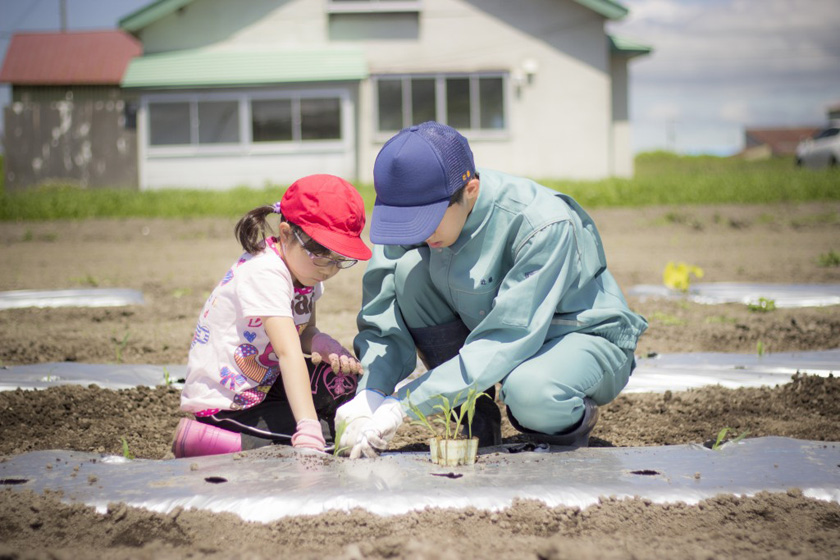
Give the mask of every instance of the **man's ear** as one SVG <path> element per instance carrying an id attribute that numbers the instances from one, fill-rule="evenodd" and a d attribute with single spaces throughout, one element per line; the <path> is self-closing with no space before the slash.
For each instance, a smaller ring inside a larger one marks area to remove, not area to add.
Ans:
<path id="1" fill-rule="evenodd" d="M 480 188 L 480 183 L 479 179 L 475 177 L 469 181 L 465 187 L 465 198 L 468 200 L 473 201 L 477 199 Z"/>

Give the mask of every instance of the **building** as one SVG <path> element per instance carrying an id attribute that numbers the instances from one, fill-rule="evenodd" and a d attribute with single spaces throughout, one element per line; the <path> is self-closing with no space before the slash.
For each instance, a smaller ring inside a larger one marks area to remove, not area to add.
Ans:
<path id="1" fill-rule="evenodd" d="M 614 0 L 253 0 L 157 0 L 120 20 L 119 28 L 142 44 L 143 54 L 130 60 L 121 81 L 123 99 L 136 101 L 136 184 L 143 189 L 186 187 L 206 189 L 285 184 L 309 173 L 330 173 L 370 183 L 375 157 L 384 142 L 402 127 L 430 119 L 453 125 L 469 138 L 478 165 L 536 178 L 595 179 L 633 174 L 628 107 L 628 64 L 634 58 L 651 52 L 648 47 L 605 33 L 606 22 L 624 17 L 629 10 Z"/>
<path id="2" fill-rule="evenodd" d="M 126 94 L 120 84 L 129 61 L 142 53 L 142 46 L 134 37 L 121 31 L 99 31 L 66 33 L 23 33 L 12 36 L 0 73 L 0 82 L 11 84 L 11 104 L 5 108 L 5 156 L 6 188 L 12 191 L 53 181 L 89 187 L 115 187 L 138 188 L 138 175 L 135 118 L 136 103 L 131 93 Z"/>

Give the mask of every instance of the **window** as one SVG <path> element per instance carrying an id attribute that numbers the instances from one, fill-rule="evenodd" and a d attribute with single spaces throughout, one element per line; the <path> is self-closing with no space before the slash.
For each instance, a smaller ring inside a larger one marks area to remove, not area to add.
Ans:
<path id="1" fill-rule="evenodd" d="M 154 146 L 163 145 L 189 144 L 191 132 L 190 104 L 186 103 L 155 103 L 149 105 L 150 144 Z"/>
<path id="2" fill-rule="evenodd" d="M 436 120 L 456 128 L 477 131 L 502 131 L 506 129 L 505 108 L 505 77 L 500 74 L 478 74 L 474 75 L 401 76 L 383 76 L 376 79 L 378 130 L 382 132 L 393 132 L 410 125 L 430 120 Z"/>
<path id="3" fill-rule="evenodd" d="M 292 104 L 290 99 L 283 100 L 255 100 L 251 103 L 252 137 L 253 142 L 264 142 L 291 141 L 293 137 Z"/>
<path id="4" fill-rule="evenodd" d="M 300 93 L 279 93 L 275 95 L 260 93 L 201 96 L 185 94 L 150 96 L 148 107 L 149 146 L 166 147 L 181 146 L 204 147 L 290 142 L 331 141 L 342 140 L 342 95 L 316 95 Z"/>
<path id="5" fill-rule="evenodd" d="M 382 13 L 387 12 L 419 12 L 421 8 L 422 0 L 327 0 L 327 13 L 361 13 L 378 12 Z"/>

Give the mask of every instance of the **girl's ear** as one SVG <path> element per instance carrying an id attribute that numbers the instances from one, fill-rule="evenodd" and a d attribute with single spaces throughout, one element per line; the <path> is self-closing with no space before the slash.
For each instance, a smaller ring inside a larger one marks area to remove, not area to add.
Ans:
<path id="1" fill-rule="evenodd" d="M 292 235 L 292 231 L 291 227 L 288 222 L 282 221 L 278 226 L 278 236 L 282 241 L 288 242 Z"/>

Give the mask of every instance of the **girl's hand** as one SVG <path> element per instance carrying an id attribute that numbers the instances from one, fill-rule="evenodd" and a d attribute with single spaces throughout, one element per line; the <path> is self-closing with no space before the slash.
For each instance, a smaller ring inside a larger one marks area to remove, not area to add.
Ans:
<path id="1" fill-rule="evenodd" d="M 296 448 L 303 448 L 312 449 L 317 451 L 324 452 L 326 445 L 320 422 L 313 419 L 302 419 L 297 423 L 296 430 L 291 439 L 292 446 Z"/>
<path id="2" fill-rule="evenodd" d="M 325 333 L 318 332 L 312 337 L 311 344 L 311 360 L 316 365 L 326 359 L 334 372 L 346 374 L 362 374 L 362 367 L 359 361 L 337 341 Z"/>

